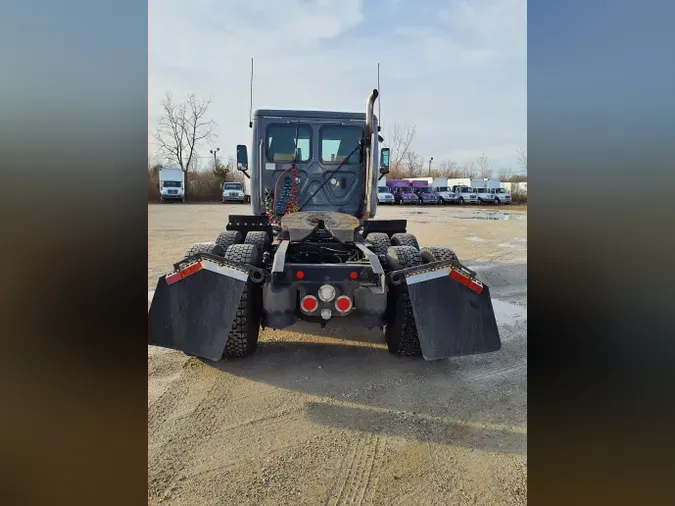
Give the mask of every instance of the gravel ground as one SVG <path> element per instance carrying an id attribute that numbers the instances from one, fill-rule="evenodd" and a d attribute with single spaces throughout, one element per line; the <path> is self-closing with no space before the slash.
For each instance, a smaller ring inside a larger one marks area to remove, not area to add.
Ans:
<path id="1" fill-rule="evenodd" d="M 209 363 L 169 350 L 149 346 L 149 504 L 220 505 L 314 505 L 318 504 L 433 505 L 484 505 L 525 504 L 527 491 L 526 424 L 527 349 L 526 330 L 527 213 L 512 211 L 508 206 L 481 210 L 453 207 L 379 207 L 378 218 L 407 218 L 421 245 L 445 245 L 453 248 L 464 263 L 475 269 L 490 287 L 504 347 L 497 353 L 430 362 L 389 355 L 379 331 L 329 325 L 325 330 L 303 323 L 284 331 L 262 331 L 258 353 L 246 359 Z M 213 240 L 225 225 L 227 215 L 249 213 L 248 206 L 203 204 L 149 205 L 148 290 L 193 243 Z"/>

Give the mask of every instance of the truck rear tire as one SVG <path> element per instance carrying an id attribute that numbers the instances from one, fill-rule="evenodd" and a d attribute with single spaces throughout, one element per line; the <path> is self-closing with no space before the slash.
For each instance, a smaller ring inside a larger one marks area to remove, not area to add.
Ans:
<path id="1" fill-rule="evenodd" d="M 197 243 L 192 246 L 186 253 L 184 259 L 199 253 L 206 253 L 215 255 L 219 256 L 223 256 L 225 251 L 222 247 L 217 244 L 213 243 Z"/>
<path id="2" fill-rule="evenodd" d="M 260 255 L 262 256 L 262 254 L 270 249 L 270 241 L 269 236 L 267 232 L 261 231 L 248 231 L 245 238 L 243 244 L 252 244 L 256 246 Z"/>
<path id="3" fill-rule="evenodd" d="M 414 235 L 406 233 L 397 233 L 392 235 L 391 242 L 392 246 L 409 246 L 413 247 L 417 250 L 419 250 L 419 245 L 417 240 Z"/>
<path id="4" fill-rule="evenodd" d="M 225 252 L 229 246 L 233 244 L 240 244 L 244 242 L 244 238 L 240 231 L 225 231 L 220 233 L 216 239 L 215 243 L 219 245 Z"/>
<path id="5" fill-rule="evenodd" d="M 262 312 L 262 286 L 248 279 L 242 293 L 233 324 L 230 331 L 223 355 L 223 357 L 247 357 L 256 351 L 258 342 Z M 261 266 L 261 257 L 257 247 L 253 244 L 233 244 L 227 248 L 224 258 L 235 263 Z"/>
<path id="6" fill-rule="evenodd" d="M 450 248 L 437 246 L 430 246 L 421 248 L 420 253 L 421 258 L 423 259 L 424 263 L 431 263 L 437 261 L 458 261 L 457 255 Z"/>
<path id="7" fill-rule="evenodd" d="M 384 332 L 388 350 L 394 355 L 416 357 L 421 356 L 421 349 L 416 327 L 412 305 L 405 284 L 390 286 L 387 297 L 386 323 Z M 417 250 L 410 246 L 393 246 L 389 248 L 387 256 L 388 260 L 393 259 L 393 264 L 397 270 L 424 264 L 422 258 Z"/>
<path id="8" fill-rule="evenodd" d="M 366 236 L 365 240 L 373 246 L 372 249 L 373 253 L 377 256 L 384 270 L 387 268 L 386 257 L 388 249 L 391 245 L 391 242 L 388 235 L 385 233 L 372 232 Z"/>

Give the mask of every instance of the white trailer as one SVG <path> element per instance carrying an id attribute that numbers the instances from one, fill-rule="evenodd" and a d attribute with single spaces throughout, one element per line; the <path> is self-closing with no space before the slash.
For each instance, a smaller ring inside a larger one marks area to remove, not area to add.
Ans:
<path id="1" fill-rule="evenodd" d="M 177 201 L 184 202 L 185 196 L 185 184 L 184 173 L 181 168 L 161 168 L 159 171 L 159 187 L 162 202 L 171 201 Z"/>

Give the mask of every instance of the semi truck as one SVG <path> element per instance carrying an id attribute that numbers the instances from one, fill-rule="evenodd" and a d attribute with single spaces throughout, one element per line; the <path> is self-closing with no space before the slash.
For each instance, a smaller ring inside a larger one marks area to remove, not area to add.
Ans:
<path id="1" fill-rule="evenodd" d="M 378 179 L 389 172 L 389 148 L 379 148 L 378 122 L 373 110 L 379 91 L 373 90 L 366 101 L 366 112 L 287 110 L 256 110 L 252 118 L 251 162 L 246 145 L 237 145 L 237 166 L 251 181 L 251 214 L 227 216 L 225 228 L 212 242 L 194 244 L 158 281 L 149 311 L 149 343 L 213 361 L 248 356 L 257 351 L 260 328 L 283 329 L 301 320 L 324 326 L 332 323 L 380 330 L 390 353 L 433 360 L 457 356 L 493 352 L 502 347 L 488 286 L 471 269 L 461 263 L 452 249 L 444 246 L 421 247 L 403 219 L 376 219 Z M 331 142 L 333 152 L 324 152 L 325 141 Z"/>

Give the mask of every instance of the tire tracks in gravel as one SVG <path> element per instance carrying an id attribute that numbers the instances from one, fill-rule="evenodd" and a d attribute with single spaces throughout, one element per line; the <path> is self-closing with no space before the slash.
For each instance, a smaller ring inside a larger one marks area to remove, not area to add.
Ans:
<path id="1" fill-rule="evenodd" d="M 150 454 L 151 494 L 158 498 L 169 498 L 173 492 L 178 490 L 182 481 L 193 477 L 191 470 L 200 451 L 211 444 L 211 435 L 217 430 L 229 433 L 239 428 L 281 418 L 302 410 L 296 405 L 272 412 L 267 412 L 262 416 L 227 423 L 228 411 L 218 409 L 232 400 L 232 386 L 217 369 L 209 367 L 194 359 L 189 359 L 183 366 L 180 380 L 173 383 L 181 394 L 175 395 L 176 391 L 170 387 L 153 406 L 151 410 L 161 407 L 160 412 L 151 425 L 152 438 L 163 439 Z M 179 416 L 174 416 L 178 408 L 181 412 Z M 237 399 L 251 397 L 246 395 Z"/>
<path id="2" fill-rule="evenodd" d="M 371 504 L 377 484 L 377 476 L 376 469 L 379 463 L 379 458 L 383 452 L 386 441 L 371 432 L 360 435 L 354 443 L 352 450 L 342 462 L 336 484 L 331 491 L 328 498 L 325 502 L 325 506 L 340 506 L 344 505 L 359 506 L 366 504 Z"/>

